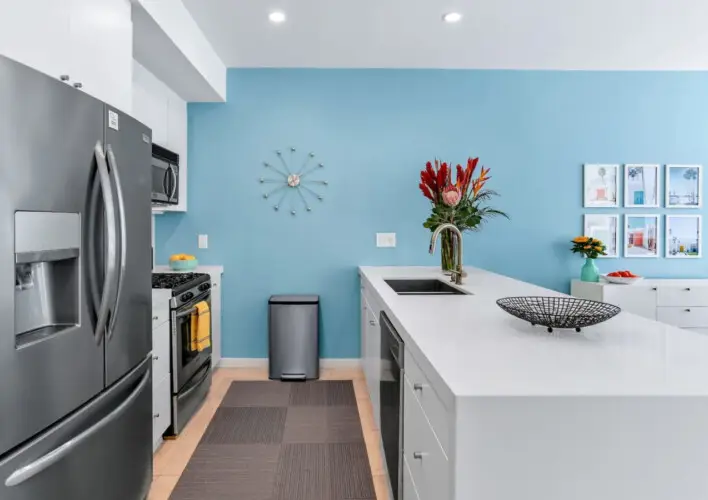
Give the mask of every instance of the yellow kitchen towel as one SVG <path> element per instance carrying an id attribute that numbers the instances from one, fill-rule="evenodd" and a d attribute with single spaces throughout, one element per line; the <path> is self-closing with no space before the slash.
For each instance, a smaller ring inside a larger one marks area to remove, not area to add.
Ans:
<path id="1" fill-rule="evenodd" d="M 191 315 L 191 340 L 190 347 L 191 351 L 196 351 L 200 352 L 210 347 L 211 345 L 211 317 L 210 308 L 206 301 L 200 301 L 195 307 L 197 311 Z"/>

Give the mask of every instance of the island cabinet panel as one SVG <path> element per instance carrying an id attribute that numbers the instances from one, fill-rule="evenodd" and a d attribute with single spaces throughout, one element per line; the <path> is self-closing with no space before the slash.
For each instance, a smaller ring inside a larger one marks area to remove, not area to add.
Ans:
<path id="1" fill-rule="evenodd" d="M 380 351 L 381 345 L 379 318 L 375 308 L 369 304 L 375 303 L 372 298 L 367 295 L 365 287 L 361 290 L 361 302 L 362 306 L 361 317 L 361 336 L 362 340 L 361 357 L 362 369 L 364 373 L 367 386 L 373 409 L 374 419 L 377 429 L 380 429 L 380 393 L 381 367 L 380 363 L 381 355 Z"/>

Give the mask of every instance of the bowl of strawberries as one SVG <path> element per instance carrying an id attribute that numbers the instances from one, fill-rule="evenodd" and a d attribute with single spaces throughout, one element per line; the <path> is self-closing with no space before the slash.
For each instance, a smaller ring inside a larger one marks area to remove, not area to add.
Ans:
<path id="1" fill-rule="evenodd" d="M 641 281 L 643 277 L 633 274 L 631 271 L 625 270 L 621 271 L 616 271 L 603 275 L 602 275 L 605 280 L 611 283 L 618 284 L 632 284 Z"/>

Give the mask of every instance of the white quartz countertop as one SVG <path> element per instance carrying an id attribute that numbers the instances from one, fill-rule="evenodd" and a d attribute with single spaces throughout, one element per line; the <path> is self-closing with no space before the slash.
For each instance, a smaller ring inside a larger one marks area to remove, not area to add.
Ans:
<path id="1" fill-rule="evenodd" d="M 624 312 L 602 324 L 585 328 L 579 333 L 572 331 L 555 331 L 550 335 L 544 327 L 535 327 L 506 313 L 495 304 L 501 297 L 530 295 L 563 296 L 557 292 L 468 266 L 465 270 L 469 273 L 461 287 L 473 295 L 437 296 L 398 296 L 383 280 L 391 278 L 437 278 L 447 281 L 438 268 L 414 267 L 360 267 L 360 274 L 373 290 L 404 341 L 415 344 L 414 352 L 420 352 L 437 372 L 454 396 L 551 396 L 708 395 L 708 335 L 681 329 Z"/>

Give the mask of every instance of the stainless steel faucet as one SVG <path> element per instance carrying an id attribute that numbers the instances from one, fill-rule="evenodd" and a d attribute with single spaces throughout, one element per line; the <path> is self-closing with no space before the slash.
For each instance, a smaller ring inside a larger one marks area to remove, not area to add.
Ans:
<path id="1" fill-rule="evenodd" d="M 461 231 L 453 224 L 449 223 L 445 223 L 436 228 L 432 235 L 429 250 L 430 254 L 434 254 L 436 243 L 437 240 L 442 231 L 448 229 L 452 231 L 457 235 L 459 242 L 458 262 L 455 268 L 452 272 L 451 281 L 458 285 L 462 285 L 463 267 L 463 240 Z"/>

